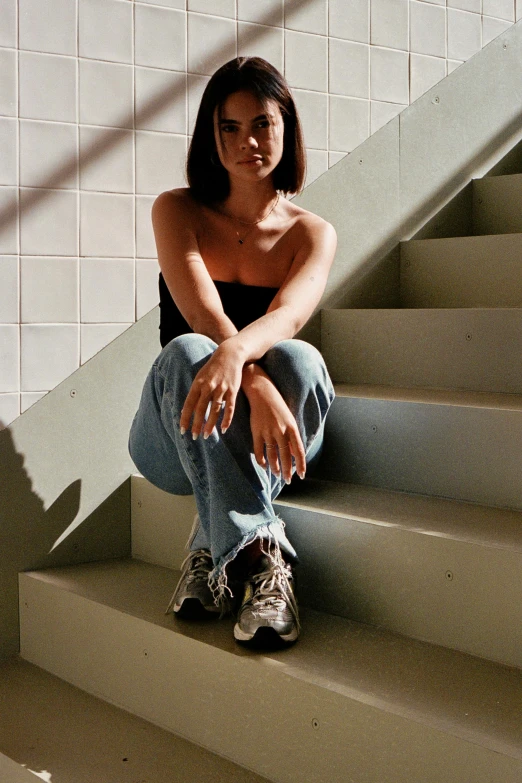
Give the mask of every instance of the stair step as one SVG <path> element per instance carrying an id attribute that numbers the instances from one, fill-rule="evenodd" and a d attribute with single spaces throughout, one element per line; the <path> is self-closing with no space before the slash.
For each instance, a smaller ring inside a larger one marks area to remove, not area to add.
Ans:
<path id="1" fill-rule="evenodd" d="M 324 453 L 319 468 L 318 477 L 327 479 L 450 498 L 499 507 L 522 508 L 521 452 L 522 448 L 522 395 L 464 391 L 337 384 L 335 400 L 326 421 Z"/>
<path id="2" fill-rule="evenodd" d="M 522 233 L 522 173 L 489 177 L 473 180 L 473 218 L 474 230 L 476 234 L 499 234 Z"/>
<path id="3" fill-rule="evenodd" d="M 222 783 L 263 783 L 266 779 L 163 729 L 88 694 L 22 659 L 11 659 L 0 665 L 0 748 L 10 759 L 10 767 L 20 770 L 21 777 L 3 775 L 2 758 L 0 754 L 0 778 L 3 783 L 36 783 L 37 777 L 18 765 L 23 764 L 51 783 L 106 783 L 113 781 L 120 783 L 152 782 L 157 783 L 200 783 L 204 781 L 218 781 Z"/>
<path id="4" fill-rule="evenodd" d="M 8 757 L 0 753 L 0 780 L 4 783 L 36 783 L 36 779 L 34 774 L 23 766 L 17 763 Z"/>
<path id="5" fill-rule="evenodd" d="M 400 243 L 401 269 L 400 295 L 402 306 L 410 308 L 522 307 L 522 234 L 501 234 L 503 235 L 459 237 L 404 241 Z"/>
<path id="6" fill-rule="evenodd" d="M 522 700 L 522 672 L 337 617 L 307 610 L 302 612 L 303 634 L 297 645 L 284 651 L 259 653 L 239 646 L 232 638 L 232 620 L 187 623 L 163 614 L 177 577 L 170 569 L 132 561 L 113 561 L 20 574 L 22 657 L 85 690 L 229 758 L 278 783 L 341 781 L 401 783 L 448 783 L 490 783 L 494 780 L 518 783 L 522 770 L 520 707 Z"/>
<path id="7" fill-rule="evenodd" d="M 522 394 L 522 308 L 460 309 L 367 309 L 323 310 L 321 317 L 321 349 L 333 381 L 351 384 L 373 384 L 403 386 L 439 387 Z"/>
<path id="8" fill-rule="evenodd" d="M 277 514 L 285 521 L 287 532 L 301 559 L 297 574 L 300 605 L 395 631 L 409 636 L 467 652 L 505 664 L 522 667 L 522 512 L 337 482 L 308 479 L 284 490 L 273 505 Z M 149 547 L 146 554 L 149 562 L 165 564 L 164 539 L 178 538 L 178 550 L 171 549 L 171 567 L 177 568 L 187 553 L 183 547 L 191 529 L 193 512 L 183 517 L 177 503 L 186 499 L 165 493 L 142 478 L 133 477 L 132 527 L 148 528 Z M 154 532 L 159 540 L 153 549 Z M 513 599 L 506 602 L 508 592 Z"/>

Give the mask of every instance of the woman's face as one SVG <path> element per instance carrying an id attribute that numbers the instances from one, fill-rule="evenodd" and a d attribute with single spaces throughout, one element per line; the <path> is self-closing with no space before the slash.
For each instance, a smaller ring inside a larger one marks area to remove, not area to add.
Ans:
<path id="1" fill-rule="evenodd" d="M 283 152 L 284 123 L 278 104 L 270 99 L 266 108 L 253 93 L 246 91 L 239 91 L 228 96 L 222 108 L 222 117 L 219 121 L 217 107 L 214 113 L 214 128 L 216 143 L 220 160 L 230 176 L 243 180 L 260 180 L 270 174 L 280 162 Z"/>

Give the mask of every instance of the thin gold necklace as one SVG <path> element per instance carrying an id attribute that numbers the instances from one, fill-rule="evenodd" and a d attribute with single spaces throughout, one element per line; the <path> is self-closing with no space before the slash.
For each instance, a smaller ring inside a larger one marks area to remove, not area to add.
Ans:
<path id="1" fill-rule="evenodd" d="M 250 226 L 245 235 L 241 238 L 239 233 L 236 229 L 236 235 L 237 235 L 239 244 L 242 245 L 250 232 L 251 232 L 254 226 L 267 219 L 274 210 L 278 203 L 281 194 L 278 193 L 274 203 L 270 209 L 267 214 L 260 218 L 259 220 L 251 222 L 242 220 L 234 216 L 226 215 L 228 217 L 244 225 Z"/>

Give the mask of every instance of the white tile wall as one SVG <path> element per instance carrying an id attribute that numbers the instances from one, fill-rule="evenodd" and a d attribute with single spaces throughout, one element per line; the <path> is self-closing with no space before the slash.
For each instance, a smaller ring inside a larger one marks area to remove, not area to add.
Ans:
<path id="1" fill-rule="evenodd" d="M 19 320 L 19 284 L 18 257 L 14 256 L 0 256 L 0 323 L 5 324 L 16 324 Z"/>
<path id="2" fill-rule="evenodd" d="M 238 56 L 257 56 L 262 57 L 274 65 L 278 70 L 283 71 L 284 65 L 284 32 L 282 28 L 264 26 L 240 21 L 238 24 Z"/>
<path id="3" fill-rule="evenodd" d="M 135 9 L 135 63 L 139 65 L 156 67 L 178 71 L 185 71 L 186 65 L 186 12 L 159 7 L 136 4 Z"/>
<path id="4" fill-rule="evenodd" d="M 129 65 L 110 63 L 84 59 L 79 60 L 79 121 L 85 124 L 124 127 L 133 128 L 133 67 Z M 142 69 L 136 68 L 136 91 L 141 80 L 137 73 Z"/>
<path id="5" fill-rule="evenodd" d="M 370 67 L 370 45 L 331 38 L 329 49 L 329 92 L 352 97 L 369 98 Z"/>
<path id="6" fill-rule="evenodd" d="M 134 263 L 133 259 L 89 258 L 82 258 L 80 263 L 81 323 L 108 323 L 112 322 L 121 323 L 132 322 L 135 318 L 134 269 Z"/>
<path id="7" fill-rule="evenodd" d="M 65 190 L 35 189 L 22 187 L 20 191 L 20 207 L 21 223 L 20 227 L 21 251 L 22 255 L 53 255 L 74 256 L 78 254 L 78 213 L 77 196 L 75 192 Z"/>
<path id="8" fill-rule="evenodd" d="M 19 45 L 21 49 L 69 55 L 75 56 L 77 52 L 77 21 L 76 4 L 68 0 L 47 0 L 43 5 L 42 0 L 19 0 Z M 52 24 L 43 23 L 42 14 L 52 19 Z"/>
<path id="9" fill-rule="evenodd" d="M 321 36 L 286 30 L 285 35 L 285 71 L 286 77 L 291 87 L 315 90 L 326 92 L 328 79 L 328 38 Z M 306 51 L 306 58 L 302 55 Z"/>
<path id="10" fill-rule="evenodd" d="M 66 378 L 79 367 L 79 325 L 21 325 L 21 391 L 45 391 L 53 388 Z"/>
<path id="11" fill-rule="evenodd" d="M 273 26 L 278 26 L 282 27 L 284 24 L 284 4 L 283 0 L 263 0 L 262 3 L 257 0 L 237 0 L 238 20 L 248 21 Z"/>
<path id="12" fill-rule="evenodd" d="M 78 26 L 79 56 L 89 58 L 124 63 L 132 63 L 132 3 L 124 0 L 78 0 L 79 15 Z M 136 5 L 136 11 L 140 10 L 142 6 Z"/>
<path id="13" fill-rule="evenodd" d="M 408 51 L 408 28 L 409 24 L 408 13 L 408 0 L 371 0 L 371 43 L 378 46 L 389 47 Z"/>
<path id="14" fill-rule="evenodd" d="M 411 52 L 445 58 L 446 54 L 446 10 L 442 7 L 412 0 L 410 4 L 411 24 L 410 38 L 411 42 Z"/>
<path id="15" fill-rule="evenodd" d="M 63 123 L 28 120 L 20 120 L 20 182 L 22 186 L 30 187 L 74 189 L 78 189 L 78 130 L 76 125 Z"/>
<path id="16" fill-rule="evenodd" d="M 455 59 L 466 60 L 478 51 L 481 47 L 481 17 L 477 14 L 452 9 L 448 9 L 448 58 Z"/>
<path id="17" fill-rule="evenodd" d="M 0 148 L 1 152 L 0 159 L 0 185 L 17 185 L 18 174 L 17 153 L 17 120 L 8 118 L 0 118 Z"/>
<path id="18" fill-rule="evenodd" d="M 17 0 L 3 0 L 2 5 L 2 12 L 0 15 L 0 46 L 5 47 L 16 47 L 16 36 Z"/>
<path id="19" fill-rule="evenodd" d="M 77 258 L 52 258 L 23 256 L 21 260 L 21 322 L 26 323 L 76 323 L 79 319 L 79 275 Z"/>
<path id="20" fill-rule="evenodd" d="M 0 422 L 9 422 L 158 303 L 158 269 L 150 209 L 159 191 L 185 186 L 184 171 L 185 158 L 201 96 L 211 74 L 222 64 L 238 54 L 264 56 L 285 72 L 301 115 L 307 148 L 309 183 L 392 119 L 412 101 L 522 16 L 522 0 L 306 0 L 137 0 L 0 0 L 0 215 Z"/>

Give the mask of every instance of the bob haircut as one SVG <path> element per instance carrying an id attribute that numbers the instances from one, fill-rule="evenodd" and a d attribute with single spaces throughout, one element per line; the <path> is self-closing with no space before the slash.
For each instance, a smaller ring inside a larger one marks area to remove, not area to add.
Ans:
<path id="1" fill-rule="evenodd" d="M 268 100 L 277 102 L 282 115 L 284 126 L 282 158 L 272 174 L 275 189 L 285 194 L 296 194 L 302 190 L 306 173 L 306 156 L 301 125 L 295 104 L 287 82 L 277 69 L 261 57 L 238 57 L 228 62 L 216 71 L 208 83 L 202 97 L 187 157 L 186 176 L 191 194 L 199 201 L 208 204 L 226 199 L 230 191 L 228 172 L 220 162 L 214 135 L 214 111 L 217 106 L 219 115 L 228 96 L 240 90 L 247 90 L 253 93 L 266 109 Z"/>

